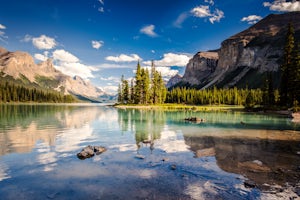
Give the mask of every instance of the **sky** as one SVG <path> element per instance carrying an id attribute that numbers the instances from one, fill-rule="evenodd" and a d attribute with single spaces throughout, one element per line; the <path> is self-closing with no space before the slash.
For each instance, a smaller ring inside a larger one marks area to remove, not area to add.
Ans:
<path id="1" fill-rule="evenodd" d="M 116 92 L 122 74 L 127 79 L 133 78 L 138 60 L 142 67 L 149 67 L 153 59 L 157 70 L 161 72 L 166 81 L 178 73 L 183 75 L 187 63 L 192 56 L 200 51 L 214 50 L 220 48 L 221 42 L 233 35 L 248 28 L 256 22 L 270 14 L 296 11 L 300 11 L 300 1 L 272 0 L 149 0 L 71 0 L 67 1 L 57 0 L 0 0 L 0 45 L 10 51 L 25 51 L 31 54 L 37 63 L 44 61 L 49 58 L 53 59 L 55 68 L 70 76 L 77 75 L 89 81 L 94 85 L 110 93 Z"/>

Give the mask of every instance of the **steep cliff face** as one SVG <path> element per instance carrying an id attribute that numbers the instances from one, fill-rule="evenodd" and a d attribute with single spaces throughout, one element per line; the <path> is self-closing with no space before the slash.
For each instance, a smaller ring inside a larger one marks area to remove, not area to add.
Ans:
<path id="1" fill-rule="evenodd" d="M 182 80 L 182 76 L 178 74 L 176 74 L 176 75 L 170 78 L 166 85 L 167 88 L 171 88 L 172 87 L 178 83 Z"/>
<path id="2" fill-rule="evenodd" d="M 182 82 L 184 82 L 188 83 L 192 85 L 197 85 L 201 84 L 206 81 L 206 78 L 210 76 L 215 70 L 217 66 L 218 62 L 218 53 L 216 52 L 199 52 L 195 55 L 194 55 L 192 59 L 191 58 L 188 64 L 187 64 L 185 73 L 182 79 Z"/>
<path id="3" fill-rule="evenodd" d="M 207 88 L 215 85 L 219 87 L 231 87 L 235 86 L 242 87 L 248 86 L 254 88 L 261 87 L 266 73 L 270 72 L 274 74 L 275 78 L 279 77 L 279 67 L 282 62 L 285 40 L 288 24 L 292 22 L 295 32 L 295 37 L 297 41 L 300 41 L 300 12 L 289 12 L 291 13 L 279 14 L 272 14 L 268 16 L 249 28 L 235 35 L 234 35 L 222 42 L 221 47 L 218 51 L 218 60 L 217 65 L 213 73 L 204 72 L 198 69 L 201 68 L 193 69 L 191 66 L 191 62 L 187 65 L 184 77 L 184 81 L 193 84 L 201 85 L 201 88 Z M 192 66 L 202 65 L 203 61 L 195 59 L 194 58 Z M 279 80 L 275 84 L 279 85 Z"/>
<path id="4" fill-rule="evenodd" d="M 47 60 L 36 65 L 33 58 L 29 53 L 19 51 L 13 52 L 9 52 L 3 48 L 0 48 L 0 71 L 4 77 L 8 75 L 14 78 L 14 79 L 24 81 L 25 78 L 31 83 L 39 86 L 43 88 L 52 89 L 62 92 L 66 94 L 73 94 L 79 96 L 90 97 L 95 99 L 105 94 L 104 91 L 94 86 L 89 82 L 84 80 L 78 76 L 72 77 L 66 75 L 55 69 L 51 58 Z"/>

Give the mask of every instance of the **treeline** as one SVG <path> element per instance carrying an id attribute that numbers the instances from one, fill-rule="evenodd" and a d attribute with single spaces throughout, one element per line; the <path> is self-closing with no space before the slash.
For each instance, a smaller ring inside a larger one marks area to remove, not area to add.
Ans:
<path id="1" fill-rule="evenodd" d="M 200 90 L 194 89 L 180 88 L 176 88 L 168 92 L 167 95 L 166 102 L 169 103 L 187 104 L 194 105 L 219 105 L 223 104 L 230 105 L 243 105 L 247 108 L 251 108 L 257 105 L 262 105 L 269 106 L 279 101 L 278 90 L 271 90 L 267 87 L 260 89 L 237 89 L 236 87 L 227 89 L 218 89 L 215 87 L 212 89 L 206 89 Z"/>
<path id="2" fill-rule="evenodd" d="M 0 102 L 4 103 L 9 102 L 38 102 L 59 103 L 71 103 L 76 101 L 76 99 L 71 95 L 62 95 L 64 94 L 58 92 L 33 88 L 28 88 L 23 86 L 12 84 L 8 82 L 0 82 Z"/>
<path id="3" fill-rule="evenodd" d="M 140 63 L 138 62 L 136 71 L 135 78 L 130 80 L 130 86 L 128 80 L 124 79 L 123 75 L 121 79 L 121 84 L 119 85 L 118 92 L 118 102 L 125 104 L 161 104 L 165 102 L 167 94 L 167 90 L 166 88 L 161 74 L 155 69 L 154 62 L 152 62 L 151 73 L 149 73 L 149 70 L 145 68 L 141 68 Z"/>

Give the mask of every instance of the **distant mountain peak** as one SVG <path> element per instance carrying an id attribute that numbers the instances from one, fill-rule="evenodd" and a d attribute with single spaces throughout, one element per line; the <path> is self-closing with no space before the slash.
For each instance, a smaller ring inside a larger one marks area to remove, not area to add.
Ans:
<path id="1" fill-rule="evenodd" d="M 73 77 L 64 74 L 58 70 L 54 67 L 52 59 L 48 59 L 38 64 L 35 63 L 32 56 L 26 52 L 19 51 L 13 52 L 8 52 L 5 48 L 0 47 L 0 70 L 1 72 L 14 78 L 15 79 L 22 79 L 22 77 L 26 77 L 31 83 L 36 84 L 43 88 L 51 89 L 63 92 L 66 94 L 72 94 L 78 96 L 76 97 L 82 96 L 86 99 L 91 98 L 95 100 L 101 96 L 105 95 L 104 91 L 92 85 L 90 82 L 83 79 L 77 75 Z"/>

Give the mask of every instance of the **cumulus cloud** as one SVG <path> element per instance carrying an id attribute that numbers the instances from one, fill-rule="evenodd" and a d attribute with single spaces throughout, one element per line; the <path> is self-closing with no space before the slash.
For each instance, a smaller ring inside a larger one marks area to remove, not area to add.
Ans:
<path id="1" fill-rule="evenodd" d="M 248 24 L 254 24 L 258 22 L 258 21 L 262 19 L 262 17 L 260 16 L 254 15 L 250 15 L 246 17 L 244 17 L 240 20 L 243 21 L 248 22 Z"/>
<path id="2" fill-rule="evenodd" d="M 34 58 L 37 60 L 41 61 L 45 61 L 49 58 L 48 57 L 42 54 L 36 53 L 35 55 L 34 53 Z"/>
<path id="3" fill-rule="evenodd" d="M 93 40 L 92 42 L 91 40 L 92 46 L 93 48 L 98 49 L 102 47 L 104 43 L 103 41 L 97 41 Z"/>
<path id="4" fill-rule="evenodd" d="M 179 73 L 179 71 L 178 70 L 174 70 L 169 67 L 155 67 L 156 71 L 157 71 L 162 75 L 163 79 L 167 81 L 168 80 L 172 77 Z M 151 66 L 146 66 L 142 68 L 148 69 L 149 73 L 151 70 Z"/>
<path id="5" fill-rule="evenodd" d="M 191 10 L 191 13 L 195 16 L 200 18 L 207 17 L 211 16 L 211 15 L 210 11 L 209 6 L 206 6 L 203 5 L 196 7 Z"/>
<path id="6" fill-rule="evenodd" d="M 54 58 L 55 68 L 59 70 L 63 73 L 65 74 L 73 77 L 73 76 L 77 75 L 85 79 L 92 78 L 95 76 L 91 73 L 94 71 L 97 71 L 98 69 L 97 68 L 92 66 L 88 66 L 84 64 L 80 63 L 80 61 L 76 56 L 69 52 L 62 49 L 58 49 L 60 50 L 55 50 L 52 54 L 53 60 Z"/>
<path id="7" fill-rule="evenodd" d="M 1 24 L 0 25 L 0 29 L 6 29 L 6 26 L 5 26 Z"/>
<path id="8" fill-rule="evenodd" d="M 218 9 L 215 9 L 213 13 L 208 5 L 201 5 L 196 7 L 195 7 L 189 12 L 194 16 L 200 18 L 208 18 L 211 23 L 218 22 L 220 21 L 220 19 L 224 18 L 224 12 Z"/>
<path id="9" fill-rule="evenodd" d="M 121 54 L 118 56 L 109 56 L 105 58 L 105 59 L 109 61 L 120 62 L 132 62 L 136 61 L 135 62 L 139 60 L 143 60 L 136 54 L 127 55 L 125 54 Z"/>
<path id="10" fill-rule="evenodd" d="M 64 62 L 58 61 L 54 67 L 63 73 L 68 75 L 72 77 L 76 76 L 77 75 L 84 79 L 92 78 L 94 77 L 92 73 L 92 71 L 93 67 L 90 67 L 86 65 L 82 64 L 78 62 L 71 63 L 67 62 Z"/>
<path id="11" fill-rule="evenodd" d="M 161 67 L 168 67 L 172 66 L 185 67 L 188 62 L 191 58 L 192 57 L 185 54 L 167 53 L 165 54 L 164 54 L 162 59 L 160 60 L 156 60 L 154 61 L 156 66 Z M 143 64 L 151 66 L 151 61 L 147 61 L 143 62 Z"/>
<path id="12" fill-rule="evenodd" d="M 79 62 L 79 59 L 77 57 L 70 53 L 62 49 L 58 49 L 60 50 L 56 50 L 53 52 L 53 56 L 54 60 L 57 60 L 63 62 L 67 62 L 72 63 Z"/>
<path id="13" fill-rule="evenodd" d="M 140 32 L 147 35 L 151 37 L 156 37 L 157 35 L 158 34 L 154 32 L 155 26 L 153 25 L 147 25 L 149 26 L 145 26 L 140 29 Z"/>
<path id="14" fill-rule="evenodd" d="M 45 35 L 41 35 L 40 37 L 32 38 L 32 42 L 35 47 L 39 49 L 48 49 L 46 50 L 54 48 L 57 44 L 54 38 L 49 37 Z"/>
<path id="15" fill-rule="evenodd" d="M 266 7 L 269 7 L 270 10 L 275 11 L 287 12 L 300 11 L 300 2 L 298 1 L 292 0 L 294 1 L 288 1 L 288 2 L 285 0 L 275 0 L 275 1 L 271 3 L 269 2 L 265 2 L 262 4 Z"/>

